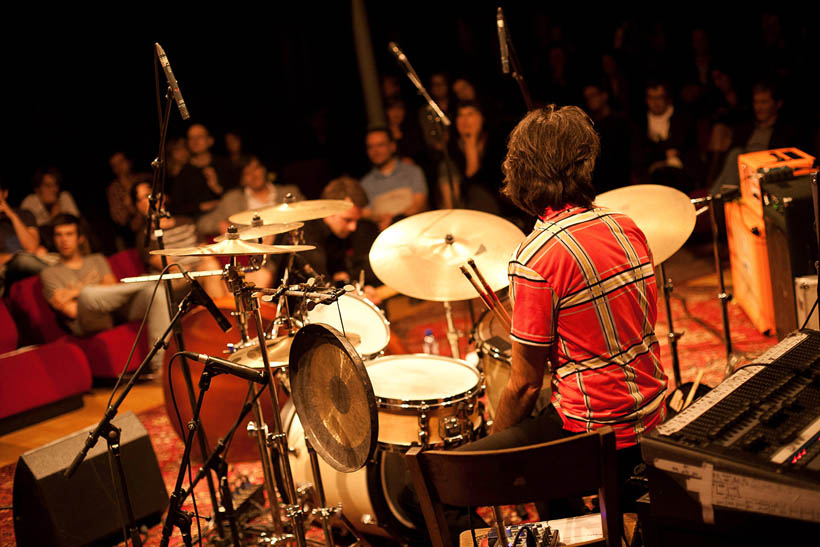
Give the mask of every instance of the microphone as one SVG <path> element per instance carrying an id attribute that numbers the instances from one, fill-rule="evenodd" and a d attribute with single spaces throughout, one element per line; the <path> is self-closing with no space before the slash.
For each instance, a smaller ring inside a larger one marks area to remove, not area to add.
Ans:
<path id="1" fill-rule="evenodd" d="M 400 49 L 396 43 L 391 41 L 388 45 L 389 49 L 391 50 L 401 64 L 407 65 L 408 63 L 407 57 L 405 55 Z"/>
<path id="2" fill-rule="evenodd" d="M 156 51 L 160 62 L 166 75 L 167 80 L 169 85 L 172 89 L 177 106 L 183 120 L 186 120 L 190 118 L 188 111 L 180 91 L 178 83 L 175 78 L 166 55 L 162 47 L 157 43 L 155 43 Z"/>
<path id="3" fill-rule="evenodd" d="M 197 361 L 204 364 L 206 368 L 210 368 L 218 373 L 224 373 L 233 375 L 255 383 L 264 384 L 267 382 L 266 376 L 263 372 L 237 364 L 221 358 L 210 356 L 189 351 L 183 351 L 178 353 L 189 359 Z"/>
<path id="4" fill-rule="evenodd" d="M 185 270 L 183 274 L 190 286 L 193 301 L 206 307 L 217 323 L 223 332 L 227 332 L 232 328 L 232 324 L 216 306 L 211 298 L 196 279 L 191 277 Z"/>
<path id="5" fill-rule="evenodd" d="M 509 74 L 510 72 L 509 50 L 508 45 L 508 40 L 502 8 L 498 6 L 497 13 L 497 28 L 500 50 L 500 54 L 502 70 L 503 74 Z"/>

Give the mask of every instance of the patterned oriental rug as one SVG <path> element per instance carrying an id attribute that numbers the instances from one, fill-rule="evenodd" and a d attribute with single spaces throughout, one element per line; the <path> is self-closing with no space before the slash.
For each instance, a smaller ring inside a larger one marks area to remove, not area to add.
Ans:
<path id="1" fill-rule="evenodd" d="M 683 383 L 692 382 L 699 371 L 703 370 L 702 383 L 712 388 L 722 380 L 726 364 L 726 349 L 723 341 L 721 310 L 713 288 L 708 290 L 686 288 L 673 294 L 672 307 L 675 330 L 682 335 L 677 343 Z M 447 326 L 442 305 L 438 303 L 406 300 L 401 306 L 387 306 L 391 316 L 393 333 L 410 353 L 421 352 L 425 329 L 431 328 L 437 337 L 441 356 L 450 356 L 450 351 L 446 337 Z M 137 415 L 150 435 L 169 494 L 173 489 L 183 445 L 173 430 L 163 406 Z M 775 344 L 777 339 L 759 334 L 738 306 L 730 302 L 728 309 L 734 353 L 739 359 L 739 363 L 748 362 L 761 352 Z M 470 336 L 473 330 L 467 303 L 460 302 L 453 305 L 454 324 L 464 335 L 459 342 L 462 357 L 476 348 Z M 230 480 L 232 485 L 243 483 L 261 484 L 264 480 L 259 462 L 244 462 L 230 465 Z M 661 345 L 663 362 L 673 386 L 672 362 L 668 338 L 665 310 L 662 298 L 659 303 L 658 319 L 656 332 Z M 12 506 L 12 490 L 15 464 L 0 468 L 0 507 L 6 508 Z M 0 513 L 0 546 L 15 546 L 12 511 L 3 509 Z M 205 484 L 196 488 L 199 514 L 210 514 L 210 501 Z M 505 515 L 512 521 L 539 520 L 530 506 L 522 516 L 513 508 L 505 508 Z M 160 540 L 162 524 L 150 528 L 146 545 L 158 545 Z M 313 524 L 307 533 L 311 543 L 320 544 L 324 539 L 321 528 Z M 170 545 L 182 545 L 179 531 L 175 529 Z M 474 316 L 479 317 L 482 311 L 480 303 L 476 300 L 473 304 Z M 349 545 L 354 538 L 348 535 L 349 541 L 336 541 L 340 545 Z M 194 510 L 190 500 L 185 505 L 186 510 Z M 383 542 L 374 541 L 374 546 Z"/>

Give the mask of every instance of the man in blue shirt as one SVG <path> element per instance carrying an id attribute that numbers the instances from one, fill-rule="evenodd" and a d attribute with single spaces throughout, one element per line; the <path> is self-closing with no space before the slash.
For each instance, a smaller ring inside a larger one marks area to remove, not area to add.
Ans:
<path id="1" fill-rule="evenodd" d="M 388 128 L 380 128 L 369 129 L 366 136 L 366 151 L 373 168 L 362 180 L 361 184 L 367 194 L 370 204 L 363 212 L 363 215 L 377 223 L 381 231 L 397 220 L 426 210 L 428 191 L 423 172 L 418 166 L 402 162 L 396 156 L 396 145 Z"/>

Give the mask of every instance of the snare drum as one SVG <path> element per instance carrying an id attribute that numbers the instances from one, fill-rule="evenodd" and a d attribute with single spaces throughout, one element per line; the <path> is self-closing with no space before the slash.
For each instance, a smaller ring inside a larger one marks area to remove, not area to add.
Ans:
<path id="1" fill-rule="evenodd" d="M 332 326 L 340 332 L 344 332 L 346 336 L 363 359 L 371 359 L 379 355 L 387 345 L 390 339 L 390 325 L 381 310 L 365 297 L 351 293 L 347 293 L 340 297 L 337 303 L 317 306 L 307 314 L 307 323 L 322 323 Z M 340 320 L 340 308 L 344 329 Z"/>
<path id="2" fill-rule="evenodd" d="M 332 507 L 341 503 L 343 512 L 355 527 L 365 533 L 394 538 L 403 538 L 413 544 L 419 533 L 408 514 L 399 505 L 399 495 L 411 482 L 408 469 L 401 454 L 382 450 L 377 448 L 371 461 L 364 467 L 351 473 L 343 473 L 336 470 L 319 457 L 320 471 L 327 505 Z M 306 446 L 304 429 L 291 401 L 282 410 L 282 422 L 287 436 L 292 474 L 296 485 L 313 484 L 314 479 Z"/>
<path id="3" fill-rule="evenodd" d="M 473 335 L 481 367 L 485 379 L 488 410 L 489 415 L 494 418 L 503 392 L 509 380 L 511 373 L 511 344 L 510 333 L 500 322 L 490 310 L 485 310 L 475 327 Z M 547 391 L 548 385 L 544 385 L 533 412 L 538 412 L 548 404 Z M 502 303 L 508 311 L 511 311 L 508 300 L 504 299 Z"/>
<path id="4" fill-rule="evenodd" d="M 484 388 L 482 375 L 465 361 L 436 355 L 419 354 L 388 356 L 375 359 L 366 365 L 378 406 L 379 430 L 379 445 L 385 449 L 405 451 L 413 445 L 442 448 L 467 442 L 476 438 L 483 425 L 483 413 L 478 399 Z"/>

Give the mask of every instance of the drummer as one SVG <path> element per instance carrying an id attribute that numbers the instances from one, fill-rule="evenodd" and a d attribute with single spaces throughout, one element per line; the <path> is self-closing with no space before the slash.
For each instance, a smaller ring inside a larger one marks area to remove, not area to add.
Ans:
<path id="1" fill-rule="evenodd" d="M 657 312 L 657 292 L 653 260 L 645 235 L 627 215 L 595 207 L 591 176 L 600 147 L 599 138 L 589 117 L 575 106 L 558 108 L 551 105 L 528 113 L 511 134 L 503 167 L 506 176 L 503 191 L 521 210 L 540 217 L 532 232 L 518 247 L 509 264 L 510 292 L 514 304 L 511 329 L 512 349 L 511 377 L 503 392 L 490 436 L 461 448 L 468 450 L 485 450 L 540 443 L 611 425 L 615 431 L 621 485 L 640 461 L 639 440 L 663 420 L 666 414 L 667 377 L 661 364 L 659 344 L 654 331 Z M 544 381 L 550 383 L 552 404 L 536 416 L 530 416 Z"/>

